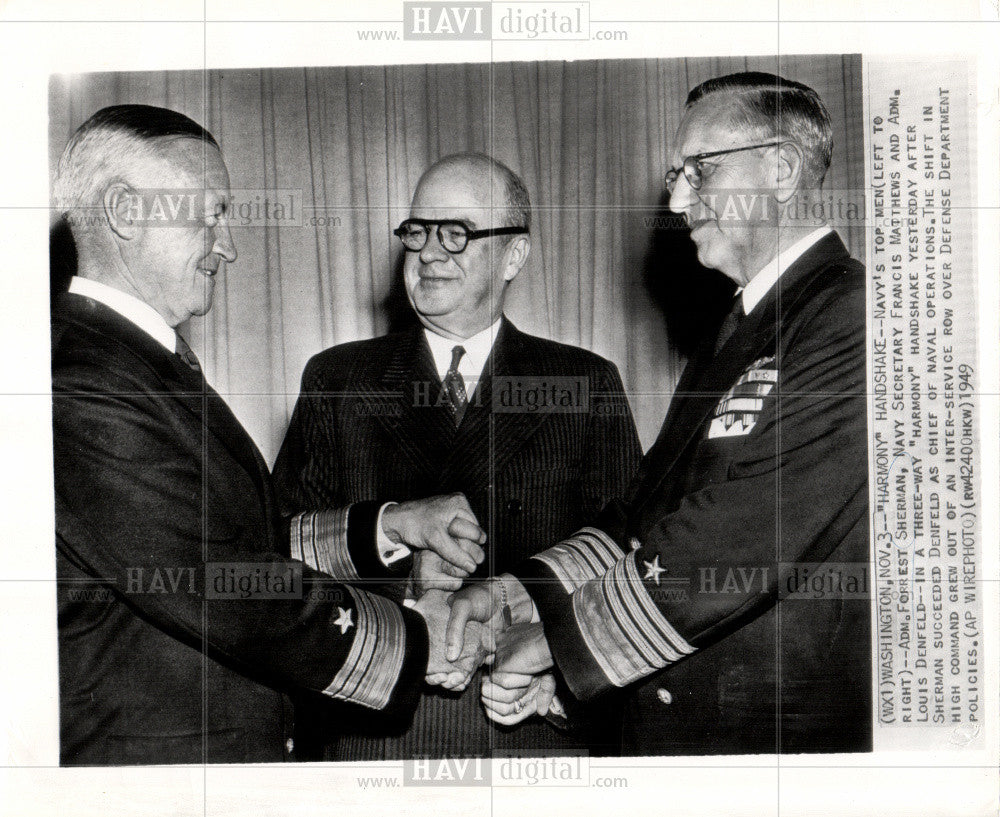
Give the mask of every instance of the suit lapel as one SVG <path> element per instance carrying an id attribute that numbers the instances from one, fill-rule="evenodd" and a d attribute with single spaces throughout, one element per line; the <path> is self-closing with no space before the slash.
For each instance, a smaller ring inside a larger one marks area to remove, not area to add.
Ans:
<path id="1" fill-rule="evenodd" d="M 208 385 L 201 372 L 194 371 L 177 355 L 166 350 L 160 343 L 109 307 L 92 299 L 71 293 L 64 296 L 67 311 L 76 318 L 102 333 L 116 338 L 146 363 L 163 386 L 163 391 L 174 395 L 178 403 L 194 416 L 195 423 L 216 438 L 235 460 L 253 479 L 265 504 L 271 505 L 268 468 L 256 445 L 219 394 Z"/>
<path id="2" fill-rule="evenodd" d="M 640 469 L 640 481 L 633 500 L 638 507 L 656 493 L 683 452 L 691 442 L 720 400 L 737 379 L 740 373 L 769 348 L 774 338 L 774 309 L 762 303 L 753 315 L 745 317 L 718 355 L 712 356 L 714 338 L 709 338 L 686 368 L 671 403 L 667 417 L 655 443 L 645 457 Z"/>
<path id="3" fill-rule="evenodd" d="M 658 438 L 644 459 L 634 500 L 637 506 L 656 493 L 681 454 L 700 430 L 718 403 L 746 368 L 757 359 L 770 353 L 774 346 L 778 328 L 818 275 L 833 262 L 849 256 L 837 233 L 831 233 L 808 250 L 787 269 L 753 312 L 744 318 L 718 354 L 712 357 L 714 338 L 706 339 L 683 373 Z"/>
<path id="4" fill-rule="evenodd" d="M 168 352 L 157 344 L 156 353 L 165 360 L 183 402 L 206 433 L 211 434 L 252 478 L 269 515 L 274 510 L 269 469 L 254 441 L 233 413 L 229 405 L 206 380 L 201 372 L 191 369 L 180 356 Z"/>
<path id="5" fill-rule="evenodd" d="M 236 417 L 227 403 L 204 379 L 201 375 L 188 369 L 191 374 L 200 380 L 199 386 L 203 391 L 202 407 L 204 414 L 206 431 L 216 437 L 242 467 L 253 477 L 263 502 L 267 507 L 268 519 L 273 509 L 273 494 L 270 482 L 270 472 L 256 444 Z M 182 361 L 179 366 L 187 368 Z"/>
<path id="6" fill-rule="evenodd" d="M 398 447 L 399 452 L 410 460 L 419 471 L 436 480 L 443 457 L 452 445 L 456 431 L 448 409 L 441 404 L 442 386 L 421 327 L 416 327 L 394 348 L 384 370 L 358 380 L 359 398 Z"/>

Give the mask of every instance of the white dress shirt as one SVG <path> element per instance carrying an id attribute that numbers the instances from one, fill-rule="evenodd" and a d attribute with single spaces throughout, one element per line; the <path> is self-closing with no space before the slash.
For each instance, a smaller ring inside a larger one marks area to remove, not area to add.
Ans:
<path id="1" fill-rule="evenodd" d="M 772 260 L 756 275 L 748 282 L 742 290 L 743 315 L 748 315 L 760 302 L 784 272 L 810 248 L 833 230 L 828 226 L 824 225 L 810 233 L 786 249 L 780 249 Z"/>
<path id="2" fill-rule="evenodd" d="M 493 324 L 480 332 L 464 340 L 449 339 L 435 333 L 425 327 L 424 331 L 434 362 L 436 370 L 442 382 L 450 367 L 454 347 L 461 346 L 466 350 L 458 363 L 458 371 L 464 380 L 467 396 L 471 401 L 500 328 L 501 319 L 497 319 Z"/>
<path id="3" fill-rule="evenodd" d="M 70 280 L 69 292 L 90 298 L 103 304 L 113 310 L 151 336 L 172 354 L 177 352 L 177 336 L 175 330 L 171 328 L 157 311 L 144 302 L 122 291 L 95 280 L 74 276 Z"/>

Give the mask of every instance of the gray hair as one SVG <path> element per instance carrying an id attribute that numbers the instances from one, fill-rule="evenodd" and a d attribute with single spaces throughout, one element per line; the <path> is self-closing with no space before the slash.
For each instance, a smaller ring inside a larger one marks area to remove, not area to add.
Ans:
<path id="1" fill-rule="evenodd" d="M 720 93 L 728 94 L 734 103 L 733 127 L 751 132 L 762 138 L 783 137 L 797 143 L 804 150 L 806 182 L 817 187 L 821 185 L 830 164 L 833 147 L 832 127 L 829 113 L 817 93 L 806 85 L 765 72 L 744 72 L 711 79 L 697 86 L 689 93 L 686 104 L 688 109 L 709 95 Z"/>
<path id="2" fill-rule="evenodd" d="M 165 142 L 186 138 L 198 139 L 218 148 L 218 143 L 209 132 L 185 115 L 168 109 L 145 105 L 118 105 L 101 109 L 80 126 L 70 139 L 59 160 L 53 186 L 54 204 L 63 212 L 80 210 L 99 206 L 101 197 L 108 184 L 128 171 L 160 155 L 159 149 Z"/>

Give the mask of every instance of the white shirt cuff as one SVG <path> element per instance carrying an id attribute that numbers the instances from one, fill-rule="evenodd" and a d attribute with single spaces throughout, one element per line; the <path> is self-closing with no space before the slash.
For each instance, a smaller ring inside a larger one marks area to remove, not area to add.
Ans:
<path id="1" fill-rule="evenodd" d="M 387 502 L 380 507 L 376 522 L 376 543 L 379 559 L 386 567 L 410 555 L 411 551 L 407 546 L 392 541 L 382 529 L 382 517 L 385 509 L 399 503 L 393 502 Z"/>

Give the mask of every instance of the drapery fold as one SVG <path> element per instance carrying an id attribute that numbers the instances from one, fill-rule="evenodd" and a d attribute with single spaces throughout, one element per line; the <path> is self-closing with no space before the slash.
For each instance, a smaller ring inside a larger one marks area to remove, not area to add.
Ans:
<path id="1" fill-rule="evenodd" d="M 665 201 L 662 179 L 687 90 L 707 78 L 745 69 L 775 72 L 814 87 L 830 110 L 835 129 L 835 152 L 826 187 L 836 191 L 859 191 L 864 187 L 860 56 L 810 56 L 185 71 L 54 76 L 50 84 L 50 150 L 53 167 L 72 131 L 101 106 L 131 102 L 165 106 L 181 111 L 207 127 L 219 139 L 234 189 L 278 197 L 290 190 L 302 205 L 298 226 L 233 226 L 240 259 L 217 282 L 214 309 L 186 329 L 211 382 L 226 399 L 271 462 L 281 444 L 307 358 L 333 344 L 378 335 L 410 319 L 400 280 L 402 249 L 390 232 L 405 216 L 419 174 L 441 155 L 461 151 L 487 151 L 522 174 L 534 206 L 531 257 L 509 292 L 507 313 L 521 330 L 592 349 L 619 365 L 645 446 L 654 440 L 684 362 L 680 333 L 668 330 L 664 315 L 682 314 L 704 279 L 721 292 L 717 274 L 698 267 L 684 237 L 658 242 Z M 864 231 L 861 219 L 840 231 L 854 256 L 864 256 Z"/>

